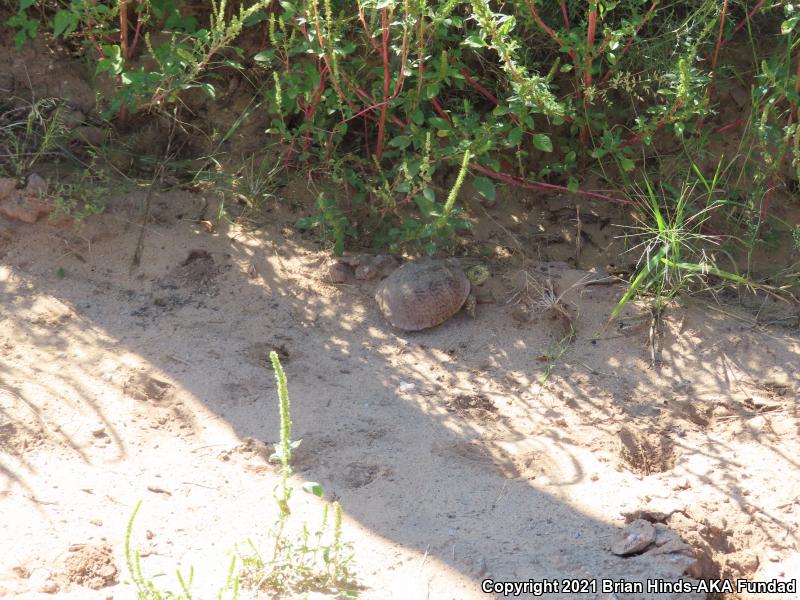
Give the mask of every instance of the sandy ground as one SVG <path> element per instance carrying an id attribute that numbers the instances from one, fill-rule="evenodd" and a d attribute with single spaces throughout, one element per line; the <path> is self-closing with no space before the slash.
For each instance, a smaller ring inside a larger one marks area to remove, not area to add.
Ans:
<path id="1" fill-rule="evenodd" d="M 697 300 L 673 306 L 664 316 L 661 361 L 651 366 L 648 313 L 632 305 L 612 327 L 603 327 L 622 289 L 619 285 L 570 285 L 598 275 L 554 263 L 487 262 L 494 274 L 482 293 L 476 321 L 461 313 L 439 328 L 409 335 L 385 324 L 372 298 L 377 281 L 326 282 L 330 255 L 290 231 L 290 216 L 273 215 L 274 222 L 255 233 L 222 224 L 211 234 L 195 220 L 201 200 L 181 192 L 156 195 L 139 268 L 131 268 L 143 193 L 115 198 L 108 214 L 89 219 L 78 230 L 0 222 L 0 597 L 131 598 L 124 560 L 124 528 L 137 501 L 143 500 L 131 542 L 143 553 L 142 569 L 175 590 L 174 569 L 194 567 L 196 597 L 211 597 L 224 580 L 230 549 L 247 538 L 264 546 L 277 510 L 271 497 L 278 471 L 265 457 L 278 436 L 276 388 L 265 354 L 278 349 L 289 379 L 297 450 L 295 484 L 317 480 L 345 509 L 345 537 L 354 543 L 361 598 L 482 599 L 481 580 L 610 579 L 760 577 L 789 565 L 800 549 L 800 417 L 797 370 L 800 336 L 785 308 L 769 299 L 712 304 Z M 564 323 L 543 312 L 526 324 L 513 317 L 512 296 L 522 267 L 565 292 L 578 335 L 543 383 L 547 356 L 564 334 Z M 611 552 L 622 526 L 640 517 L 654 524 L 665 541 L 624 558 Z M 552 593 L 546 598 L 704 598 L 705 593 Z M 314 523 L 321 513 L 321 501 L 297 491 L 294 516 Z M 245 590 L 241 597 L 270 597 Z"/>

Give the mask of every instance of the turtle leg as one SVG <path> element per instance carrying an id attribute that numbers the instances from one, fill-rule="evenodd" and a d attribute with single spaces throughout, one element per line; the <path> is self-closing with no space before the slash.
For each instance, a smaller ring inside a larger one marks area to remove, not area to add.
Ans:
<path id="1" fill-rule="evenodd" d="M 472 293 L 470 293 L 465 302 L 464 306 L 464 310 L 468 313 L 471 318 L 476 318 L 476 307 L 477 303 L 475 295 Z"/>

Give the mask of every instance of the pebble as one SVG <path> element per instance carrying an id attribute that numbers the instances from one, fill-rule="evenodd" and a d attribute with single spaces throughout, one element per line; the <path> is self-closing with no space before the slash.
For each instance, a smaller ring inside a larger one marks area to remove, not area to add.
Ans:
<path id="1" fill-rule="evenodd" d="M 512 318 L 517 321 L 523 323 L 530 323 L 533 319 L 533 313 L 526 305 L 522 304 L 518 304 L 512 308 L 511 314 Z"/>
<path id="2" fill-rule="evenodd" d="M 416 384 L 408 382 L 401 382 L 397 389 L 398 389 L 398 392 L 403 393 L 411 392 L 416 388 Z"/>
<path id="3" fill-rule="evenodd" d="M 656 536 L 656 530 L 652 523 L 641 519 L 637 519 L 616 533 L 612 541 L 611 552 L 617 555 L 622 556 L 638 553 L 642 551 L 655 542 Z"/>

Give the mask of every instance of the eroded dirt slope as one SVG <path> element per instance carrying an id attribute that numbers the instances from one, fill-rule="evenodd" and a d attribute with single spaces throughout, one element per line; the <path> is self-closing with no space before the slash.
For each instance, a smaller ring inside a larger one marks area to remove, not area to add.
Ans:
<path id="1" fill-rule="evenodd" d="M 482 291 L 476 321 L 461 313 L 439 328 L 415 334 L 401 334 L 384 323 L 372 299 L 376 280 L 329 283 L 329 255 L 293 236 L 281 217 L 257 234 L 222 225 L 214 234 L 193 220 L 201 199 L 178 193 L 156 195 L 139 268 L 132 268 L 142 194 L 115 198 L 107 215 L 90 219 L 77 230 L 1 222 L 0 247 L 0 595 L 130 598 L 122 544 L 127 521 L 138 500 L 144 499 L 133 538 L 148 574 L 195 566 L 196 590 L 210 596 L 224 580 L 228 550 L 247 537 L 262 545 L 276 512 L 272 496 L 277 470 L 265 459 L 278 431 L 275 384 L 265 354 L 277 348 L 289 377 L 296 437 L 304 439 L 296 455 L 296 481 L 315 480 L 345 508 L 345 535 L 354 542 L 362 598 L 482 598 L 481 579 L 704 577 L 752 575 L 797 553 L 800 478 L 796 364 L 800 350 L 797 331 L 769 321 L 771 299 L 755 314 L 740 307 L 694 302 L 671 308 L 664 319 L 659 363 L 651 365 L 648 312 L 631 305 L 615 325 L 603 327 L 622 289 L 617 285 L 583 285 L 600 274 L 572 270 L 562 263 L 488 262 L 494 276 Z M 566 324 L 549 313 L 522 314 L 508 300 L 520 291 L 521 268 L 565 294 L 577 333 L 574 343 L 553 363 Z M 660 538 L 637 555 L 622 557 L 611 552 L 621 527 L 640 518 L 655 525 Z M 296 515 L 314 521 L 321 506 L 298 492 Z"/>

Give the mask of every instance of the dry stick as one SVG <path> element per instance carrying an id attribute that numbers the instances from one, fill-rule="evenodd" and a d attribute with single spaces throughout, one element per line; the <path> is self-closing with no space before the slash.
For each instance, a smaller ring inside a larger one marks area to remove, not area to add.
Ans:
<path id="1" fill-rule="evenodd" d="M 144 237 L 149 217 L 152 197 L 156 182 L 160 180 L 164 167 L 163 161 L 159 165 L 149 186 L 146 197 L 143 217 L 135 250 L 131 262 L 129 273 L 132 273 L 134 269 L 140 265 L 144 242 Z"/>
<path id="2" fill-rule="evenodd" d="M 571 190 L 565 186 L 527 180 L 496 171 L 477 163 L 470 163 L 471 169 L 498 181 L 526 189 L 551 192 L 569 193 L 598 199 L 622 205 L 628 205 L 632 203 L 631 201 L 606 195 L 601 193 L 583 190 Z"/>

